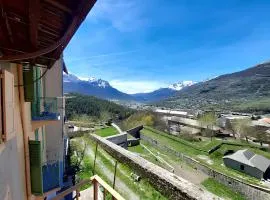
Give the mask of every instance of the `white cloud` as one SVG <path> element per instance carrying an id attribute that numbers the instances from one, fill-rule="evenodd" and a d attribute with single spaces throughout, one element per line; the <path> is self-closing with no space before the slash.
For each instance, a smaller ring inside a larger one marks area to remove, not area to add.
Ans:
<path id="1" fill-rule="evenodd" d="M 87 19 L 97 23 L 101 20 L 109 21 L 114 28 L 122 32 L 127 32 L 139 29 L 140 28 L 146 24 L 148 20 L 142 15 L 144 15 L 142 7 L 140 5 L 140 1 L 139 3 L 134 1 L 128 0 L 129 1 L 123 0 L 101 0 L 96 3 L 88 18 Z"/>
<path id="2" fill-rule="evenodd" d="M 159 82 L 151 81 L 128 81 L 116 80 L 112 80 L 111 82 L 110 80 L 110 85 L 114 87 L 123 92 L 130 94 L 140 93 L 151 92 L 155 90 L 163 87 L 167 87 L 167 85 L 163 83 Z"/>

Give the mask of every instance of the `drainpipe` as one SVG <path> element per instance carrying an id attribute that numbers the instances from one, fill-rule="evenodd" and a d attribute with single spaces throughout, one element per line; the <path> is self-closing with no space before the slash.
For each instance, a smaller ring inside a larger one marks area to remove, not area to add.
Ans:
<path id="1" fill-rule="evenodd" d="M 24 93 L 24 88 L 23 86 L 19 86 L 18 89 L 19 89 L 20 113 L 21 120 L 22 124 L 23 134 L 24 152 L 25 170 L 25 182 L 27 197 L 27 199 L 32 199 L 31 188 L 30 168 L 29 152 L 29 148 L 28 141 L 29 140 L 28 135 L 27 124 L 25 108 Z M 17 64 L 18 81 L 18 85 L 24 85 L 23 84 L 23 67 L 21 64 Z"/>

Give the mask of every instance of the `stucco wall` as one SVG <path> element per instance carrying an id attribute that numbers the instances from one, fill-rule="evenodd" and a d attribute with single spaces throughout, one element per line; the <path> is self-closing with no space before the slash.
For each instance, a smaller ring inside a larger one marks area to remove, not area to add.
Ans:
<path id="1" fill-rule="evenodd" d="M 18 87 L 15 87 L 14 105 L 15 113 L 14 117 L 15 123 L 15 130 L 13 135 L 11 139 L 6 142 L 0 144 L 0 199 L 3 200 L 7 199 L 18 200 L 16 199 L 22 200 L 26 199 L 25 175 L 24 152 L 23 134 L 21 118 L 20 110 L 19 95 Z M 5 63 L 0 63 L 0 68 L 5 69 L 14 74 L 14 84 L 17 85 L 18 81 L 17 69 L 15 64 Z M 25 105 L 26 108 L 30 108 L 27 102 Z M 34 134 L 31 132 L 29 132 L 29 136 L 32 136 Z M 31 125 L 29 120 L 29 129 L 31 129 Z M 30 115 L 30 109 L 29 109 L 27 114 Z"/>
<path id="2" fill-rule="evenodd" d="M 182 178 L 177 176 L 174 174 L 156 165 L 133 153 L 120 147 L 109 141 L 105 139 L 93 134 L 89 134 L 90 139 L 98 142 L 100 147 L 101 147 L 116 159 L 120 162 L 124 163 L 128 165 L 141 176 L 146 179 L 160 192 L 171 200 L 193 199 L 208 200 L 215 199 L 219 199 L 219 198 L 193 184 Z"/>
<path id="3" fill-rule="evenodd" d="M 61 120 L 57 121 L 58 122 L 51 124 L 53 125 L 46 125 L 45 129 L 46 137 L 46 144 L 47 162 L 51 162 L 49 163 L 52 164 L 52 162 L 62 161 L 63 159 L 63 152 L 64 148 L 63 139 L 63 117 L 64 119 L 63 112 L 63 101 L 62 97 L 63 93 L 62 76 L 63 76 L 62 59 L 59 59 L 47 73 L 43 81 L 44 87 L 44 96 L 47 97 L 57 97 L 58 99 L 58 111 L 60 114 Z"/>
<path id="4" fill-rule="evenodd" d="M 202 164 L 195 160 L 187 156 L 180 152 L 178 152 L 162 144 L 161 144 L 157 141 L 142 134 L 141 135 L 141 139 L 161 149 L 162 150 L 167 152 L 173 154 L 181 159 L 188 164 L 192 165 L 195 168 L 212 177 L 217 180 L 217 181 L 230 187 L 234 190 L 246 196 L 247 199 L 254 200 L 260 199 L 261 200 L 269 200 L 270 198 L 270 189 L 266 189 L 255 185 L 245 183 L 242 181 L 235 178 L 230 177 L 226 175 L 211 169 L 207 166 Z"/>

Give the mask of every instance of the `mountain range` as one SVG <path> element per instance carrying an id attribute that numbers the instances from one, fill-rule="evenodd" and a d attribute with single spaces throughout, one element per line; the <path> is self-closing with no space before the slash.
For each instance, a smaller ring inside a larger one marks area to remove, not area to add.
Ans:
<path id="1" fill-rule="evenodd" d="M 247 69 L 245 70 L 229 74 L 222 75 L 213 79 L 195 84 L 176 92 L 173 96 L 169 97 L 165 100 L 158 103 L 159 106 L 178 108 L 208 109 L 223 109 L 248 112 L 257 112 L 261 111 L 266 112 L 270 112 L 270 62 L 266 62 Z"/>
<path id="2" fill-rule="evenodd" d="M 131 94 L 127 94 L 118 90 L 110 85 L 108 81 L 103 80 L 92 77 L 88 79 L 81 79 L 76 76 L 72 74 L 63 74 L 64 88 L 64 93 L 73 93 L 75 92 L 81 94 L 94 96 L 100 98 L 111 100 L 129 101 L 146 102 L 155 102 L 163 100 L 173 95 L 178 91 L 186 87 L 190 86 L 195 83 L 191 81 L 185 81 L 177 83 L 171 85 L 166 88 L 161 88 L 152 92 L 146 93 Z"/>

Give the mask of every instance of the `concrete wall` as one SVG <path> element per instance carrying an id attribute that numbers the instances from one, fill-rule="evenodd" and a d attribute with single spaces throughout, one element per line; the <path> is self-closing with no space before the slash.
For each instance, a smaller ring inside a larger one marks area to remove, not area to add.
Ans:
<path id="1" fill-rule="evenodd" d="M 120 134 L 119 134 L 111 136 L 106 137 L 107 140 L 113 143 L 126 149 L 127 149 L 128 145 L 127 140 L 127 133 L 122 133 Z"/>
<path id="2" fill-rule="evenodd" d="M 182 178 L 177 176 L 174 174 L 156 165 L 133 153 L 128 151 L 105 139 L 93 134 L 88 135 L 92 140 L 97 141 L 100 147 L 101 147 L 120 162 L 124 163 L 128 165 L 141 176 L 146 179 L 160 192 L 165 196 L 166 196 L 171 200 L 194 199 L 207 200 L 215 199 L 219 199 L 219 198 L 193 184 Z"/>
<path id="3" fill-rule="evenodd" d="M 270 198 L 270 189 L 266 189 L 258 186 L 246 183 L 240 180 L 226 175 L 216 171 L 210 168 L 206 165 L 202 164 L 195 160 L 187 156 L 180 152 L 178 152 L 162 144 L 161 144 L 157 141 L 142 134 L 141 135 L 141 139 L 161 149 L 162 150 L 172 154 L 182 159 L 183 161 L 206 174 L 210 176 L 219 182 L 226 185 L 230 187 L 234 190 L 246 196 L 247 199 L 253 200 L 257 199 L 264 200 L 269 200 Z"/>
<path id="4" fill-rule="evenodd" d="M 141 131 L 143 129 L 143 125 L 139 126 L 138 126 L 134 128 L 127 130 L 126 132 L 136 138 L 140 138 L 140 129 Z"/>

